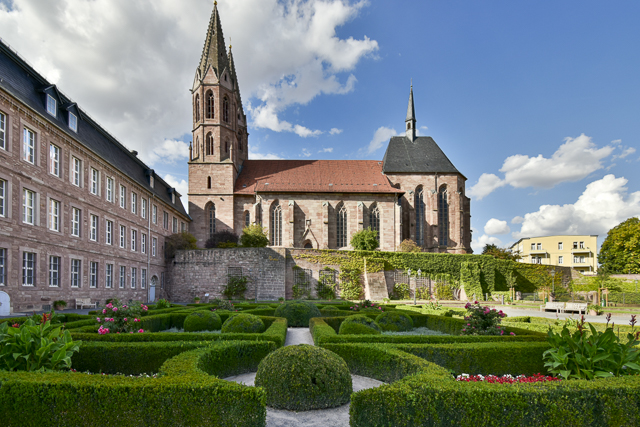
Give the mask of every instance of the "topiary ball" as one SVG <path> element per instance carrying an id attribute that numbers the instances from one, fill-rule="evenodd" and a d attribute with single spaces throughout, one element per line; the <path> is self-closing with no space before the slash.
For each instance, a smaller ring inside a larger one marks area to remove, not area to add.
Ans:
<path id="1" fill-rule="evenodd" d="M 378 314 L 383 312 L 383 310 L 382 308 L 378 308 L 369 307 L 359 310 L 359 313 L 374 313 Z"/>
<path id="2" fill-rule="evenodd" d="M 330 408 L 343 405 L 349 402 L 352 391 L 352 379 L 346 362 L 333 352 L 311 345 L 303 344 L 299 345 L 283 347 L 269 354 L 260 362 L 255 379 L 255 385 L 265 387 L 267 395 L 267 406 L 279 409 L 302 411 L 316 409 Z"/>
<path id="3" fill-rule="evenodd" d="M 276 308 L 274 315 L 276 317 L 282 317 L 287 318 L 289 327 L 309 327 L 309 319 L 316 317 L 322 317 L 322 314 L 315 304 L 304 301 L 287 301 Z"/>
<path id="4" fill-rule="evenodd" d="M 231 315 L 222 326 L 222 333 L 260 333 L 265 330 L 265 326 L 262 320 L 257 316 L 245 313 Z"/>
<path id="5" fill-rule="evenodd" d="M 211 331 L 220 330 L 222 323 L 220 316 L 217 313 L 209 311 L 197 311 L 190 314 L 184 319 L 183 328 L 185 332 Z"/>
<path id="6" fill-rule="evenodd" d="M 381 313 L 375 320 L 375 321 L 383 331 L 390 331 L 397 332 L 408 331 L 413 329 L 413 321 L 410 316 L 395 311 Z"/>
<path id="7" fill-rule="evenodd" d="M 327 305 L 325 306 L 324 306 L 320 309 L 327 311 L 341 311 L 338 308 L 332 305 Z"/>
<path id="8" fill-rule="evenodd" d="M 380 328 L 375 322 L 374 320 L 364 315 L 353 315 L 347 317 L 341 324 L 339 330 L 339 335 L 352 334 L 376 334 L 376 335 L 381 333 Z"/>

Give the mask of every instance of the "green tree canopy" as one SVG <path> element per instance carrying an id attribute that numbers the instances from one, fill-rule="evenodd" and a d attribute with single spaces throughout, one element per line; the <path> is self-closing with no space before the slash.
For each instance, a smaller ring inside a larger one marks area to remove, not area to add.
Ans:
<path id="1" fill-rule="evenodd" d="M 243 228 L 243 233 L 240 238 L 240 242 L 242 247 L 266 247 L 269 243 L 266 230 L 259 224 L 253 224 Z"/>
<path id="2" fill-rule="evenodd" d="M 371 229 L 372 228 L 369 228 L 356 232 L 353 236 L 350 243 L 352 247 L 356 250 L 360 250 L 373 251 L 379 247 L 378 232 Z"/>
<path id="3" fill-rule="evenodd" d="M 176 251 L 181 250 L 187 250 L 198 249 L 196 244 L 197 240 L 192 234 L 185 232 L 173 234 L 167 237 L 165 243 L 165 257 L 168 259 L 174 258 Z"/>
<path id="4" fill-rule="evenodd" d="M 640 273 L 640 219 L 635 216 L 626 220 L 610 230 L 609 231 L 606 238 L 601 247 L 599 255 L 599 263 L 605 268 L 608 273 L 617 274 L 635 274 Z"/>
<path id="5" fill-rule="evenodd" d="M 482 255 L 490 255 L 498 259 L 504 259 L 516 261 L 522 257 L 517 252 L 513 253 L 509 250 L 505 248 L 501 248 L 494 244 L 486 244 L 483 249 Z"/>

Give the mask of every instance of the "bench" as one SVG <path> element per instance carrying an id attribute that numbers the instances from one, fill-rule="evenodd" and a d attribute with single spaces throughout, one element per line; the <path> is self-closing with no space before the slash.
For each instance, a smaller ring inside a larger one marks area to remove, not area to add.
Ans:
<path id="1" fill-rule="evenodd" d="M 550 310 L 554 310 L 559 313 L 563 312 L 565 309 L 565 303 L 563 302 L 547 302 L 545 305 L 540 307 L 542 312 L 543 311 Z"/>
<path id="2" fill-rule="evenodd" d="M 75 303 L 75 305 L 76 309 L 81 308 L 81 309 L 86 307 L 84 306 L 91 308 L 95 308 L 97 307 L 96 303 L 91 303 L 91 298 L 76 298 Z"/>
<path id="3" fill-rule="evenodd" d="M 565 306 L 565 311 L 576 311 L 580 314 L 586 314 L 588 304 L 586 303 L 571 303 L 567 302 Z"/>

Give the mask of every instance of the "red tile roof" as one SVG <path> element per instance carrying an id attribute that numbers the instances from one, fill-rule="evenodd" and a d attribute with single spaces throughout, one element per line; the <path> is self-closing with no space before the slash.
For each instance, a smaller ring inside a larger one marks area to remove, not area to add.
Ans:
<path id="1" fill-rule="evenodd" d="M 382 162 L 366 160 L 246 160 L 243 164 L 242 170 L 236 182 L 234 194 L 253 194 L 257 192 L 292 192 L 335 193 L 403 193 L 403 191 L 392 187 L 387 178 L 382 172 Z"/>

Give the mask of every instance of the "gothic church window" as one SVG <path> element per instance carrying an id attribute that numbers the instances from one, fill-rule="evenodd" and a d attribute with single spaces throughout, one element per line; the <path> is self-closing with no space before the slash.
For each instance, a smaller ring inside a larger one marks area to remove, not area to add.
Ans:
<path id="1" fill-rule="evenodd" d="M 207 188 L 210 189 L 211 189 L 211 177 L 209 177 L 211 176 L 207 177 Z"/>
<path id="2" fill-rule="evenodd" d="M 205 101 L 206 107 L 206 118 L 208 119 L 212 119 L 215 117 L 214 102 L 214 98 L 213 91 L 209 90 L 206 95 Z"/>
<path id="3" fill-rule="evenodd" d="M 447 188 L 443 185 L 440 189 L 438 195 L 438 219 L 439 241 L 440 246 L 448 246 L 449 226 L 449 209 Z"/>
<path id="4" fill-rule="evenodd" d="M 216 230 L 216 226 L 215 221 L 216 217 L 215 206 L 212 202 L 208 208 L 209 224 L 209 236 L 211 237 L 215 234 Z"/>
<path id="5" fill-rule="evenodd" d="M 196 94 L 195 101 L 195 106 L 194 104 L 195 110 L 195 120 L 196 122 L 200 122 L 200 99 L 199 94 Z"/>
<path id="6" fill-rule="evenodd" d="M 245 227 L 248 227 L 250 224 L 250 215 L 249 211 L 245 211 Z"/>
<path id="7" fill-rule="evenodd" d="M 213 155 L 214 153 L 214 142 L 212 133 L 208 133 L 206 139 L 206 155 Z"/>
<path id="8" fill-rule="evenodd" d="M 274 204 L 271 210 L 271 246 L 282 246 L 282 207 L 278 204 Z"/>
<path id="9" fill-rule="evenodd" d="M 225 95 L 223 102 L 223 121 L 228 123 L 229 121 L 229 101 L 227 97 Z"/>
<path id="10" fill-rule="evenodd" d="M 339 248 L 347 246 L 347 212 L 346 208 L 343 203 L 337 210 L 336 218 L 337 230 L 337 247 Z"/>
<path id="11" fill-rule="evenodd" d="M 373 205 L 370 210 L 369 215 L 369 227 L 370 227 L 372 231 L 376 231 L 378 234 L 378 242 L 380 239 L 380 212 L 377 206 L 378 205 Z"/>
<path id="12" fill-rule="evenodd" d="M 421 186 L 416 191 L 415 196 L 415 200 L 416 224 L 416 244 L 421 247 L 424 246 L 424 231 L 425 215 L 424 192 Z"/>

